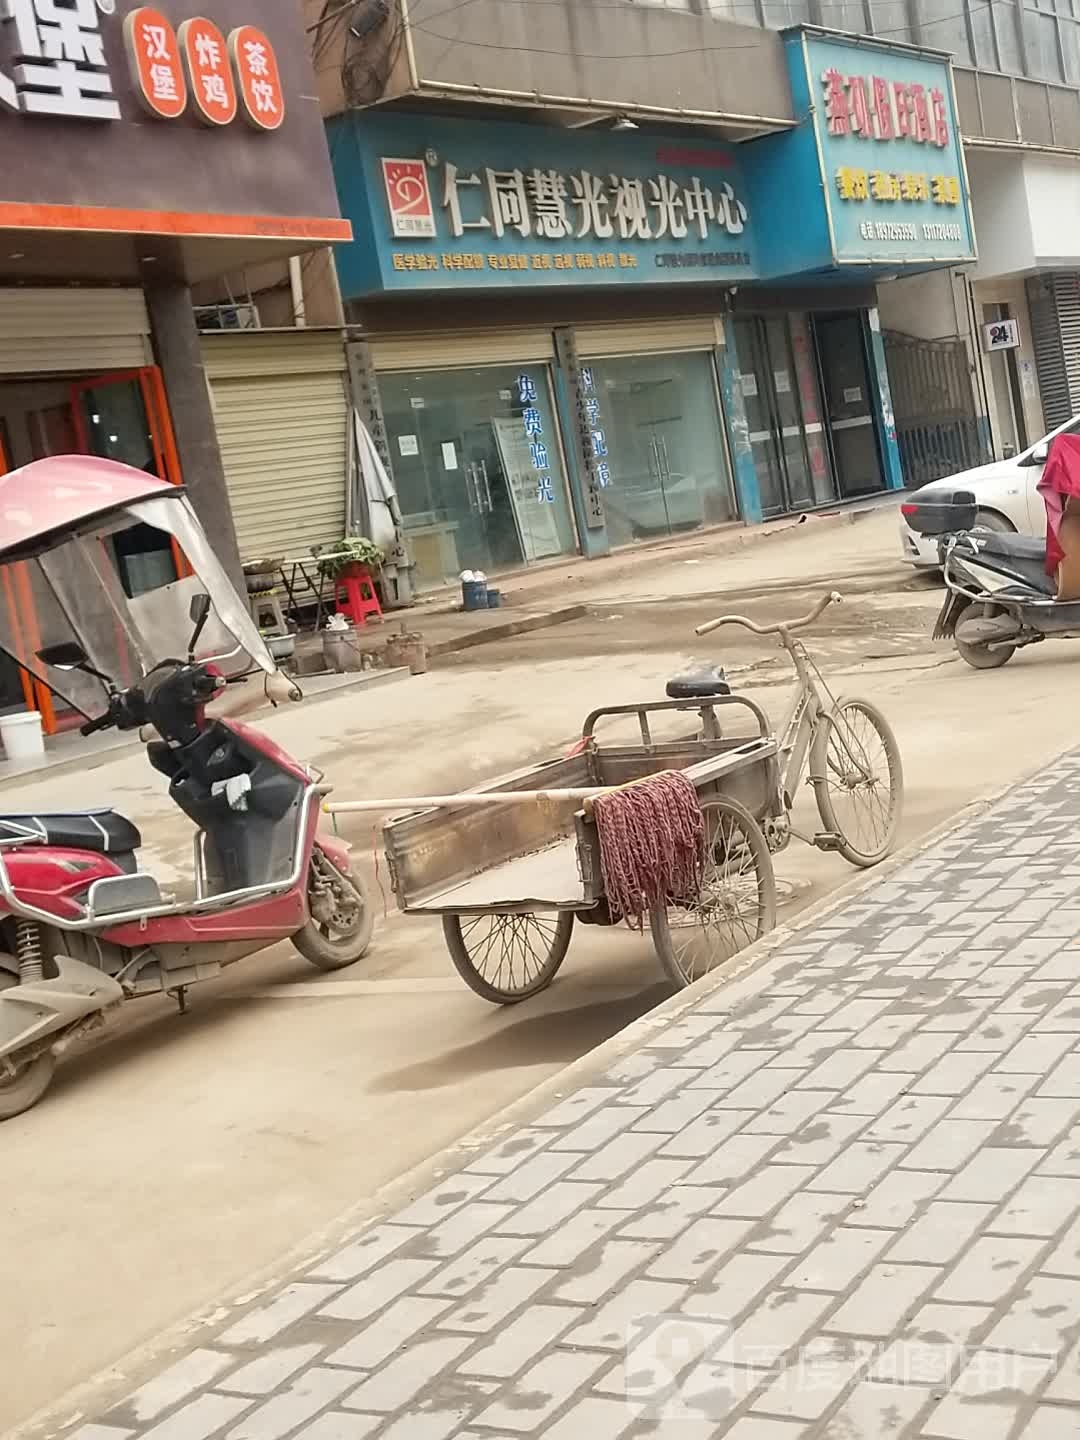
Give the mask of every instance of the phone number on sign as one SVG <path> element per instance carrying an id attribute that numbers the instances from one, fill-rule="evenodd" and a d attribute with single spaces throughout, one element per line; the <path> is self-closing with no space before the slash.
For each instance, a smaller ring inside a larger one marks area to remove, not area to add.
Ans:
<path id="1" fill-rule="evenodd" d="M 860 237 L 866 240 L 914 241 L 918 239 L 959 242 L 964 238 L 961 226 L 957 223 L 947 223 L 927 222 L 920 225 L 910 222 L 879 222 L 865 221 L 860 226 Z"/>

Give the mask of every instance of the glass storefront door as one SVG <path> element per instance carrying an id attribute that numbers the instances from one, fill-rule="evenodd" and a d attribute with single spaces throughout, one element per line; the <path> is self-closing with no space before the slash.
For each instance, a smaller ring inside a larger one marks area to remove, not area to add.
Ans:
<path id="1" fill-rule="evenodd" d="M 872 405 L 872 390 L 861 315 L 857 311 L 815 317 L 814 325 L 824 385 L 831 440 L 841 496 L 846 499 L 877 492 L 886 487 Z"/>
<path id="2" fill-rule="evenodd" d="M 743 396 L 751 447 L 760 489 L 763 513 L 766 517 L 812 508 L 836 498 L 824 444 L 819 385 L 804 315 L 740 316 L 734 322 Z"/>
<path id="3" fill-rule="evenodd" d="M 721 424 L 712 357 L 704 352 L 619 357 L 589 361 L 598 407 L 597 423 L 605 437 L 611 481 L 603 494 L 609 541 L 614 546 L 733 519 L 735 514 L 730 470 Z"/>
<path id="4" fill-rule="evenodd" d="M 536 363 L 509 368 L 496 366 L 380 375 L 379 383 L 396 488 L 408 542 L 416 564 L 415 584 L 429 587 L 451 582 L 465 569 L 488 573 L 575 551 L 577 546 L 547 365 Z"/>

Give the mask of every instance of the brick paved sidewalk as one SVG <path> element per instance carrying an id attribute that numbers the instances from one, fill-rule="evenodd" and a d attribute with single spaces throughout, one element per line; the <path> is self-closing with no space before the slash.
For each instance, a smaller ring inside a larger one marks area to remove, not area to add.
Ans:
<path id="1" fill-rule="evenodd" d="M 663 1434 L 675 1440 L 909 1440 L 1063 1440 L 1080 1436 L 1080 884 L 1080 754 L 1062 762 L 784 946 L 754 974 L 712 991 L 637 1050 L 428 1193 L 261 1299 L 79 1433 L 79 1440 L 437 1440 L 543 1436 L 548 1440 L 610 1440 Z"/>

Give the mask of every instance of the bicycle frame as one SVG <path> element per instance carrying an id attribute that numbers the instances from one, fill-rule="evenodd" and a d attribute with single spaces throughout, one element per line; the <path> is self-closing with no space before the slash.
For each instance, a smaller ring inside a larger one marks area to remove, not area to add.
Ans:
<path id="1" fill-rule="evenodd" d="M 696 634 L 703 635 L 725 624 L 734 623 L 763 636 L 776 636 L 792 660 L 797 678 L 796 694 L 782 724 L 778 748 L 782 792 L 788 809 L 792 808 L 798 786 L 804 771 L 817 727 L 827 710 L 814 675 L 814 666 L 803 644 L 791 631 L 812 624 L 830 604 L 840 603 L 842 597 L 834 591 L 822 598 L 808 615 L 786 623 L 764 626 L 738 615 L 723 616 L 696 629 Z"/>
<path id="2" fill-rule="evenodd" d="M 863 868 L 878 863 L 892 849 L 901 812 L 902 770 L 896 739 L 882 714 L 869 702 L 850 697 L 838 702 L 812 656 L 793 632 L 811 625 L 829 605 L 842 600 L 835 591 L 822 596 L 807 615 L 765 626 L 741 615 L 725 615 L 696 628 L 700 636 L 726 624 L 736 624 L 758 635 L 777 638 L 795 666 L 797 684 L 794 699 L 784 720 L 778 747 L 781 791 L 786 812 L 793 810 L 797 790 L 808 768 L 817 808 L 824 828 L 813 836 L 799 836 L 820 849 L 839 851 L 850 863 Z M 880 743 L 888 769 L 888 804 L 886 809 L 875 798 L 880 782 L 874 763 L 846 714 L 862 714 Z M 838 811 L 837 800 L 848 796 L 853 806 L 860 793 L 871 809 L 871 835 L 856 821 L 849 825 L 846 810 Z M 795 834 L 787 820 L 782 835 L 765 835 L 771 849 L 783 848 L 787 833 Z"/>
<path id="3" fill-rule="evenodd" d="M 783 631 L 779 641 L 791 658 L 797 675 L 798 687 L 788 712 L 783 721 L 778 748 L 782 790 L 789 810 L 793 805 L 796 791 L 804 771 L 817 726 L 825 710 L 812 670 L 808 654 L 801 642 Z"/>

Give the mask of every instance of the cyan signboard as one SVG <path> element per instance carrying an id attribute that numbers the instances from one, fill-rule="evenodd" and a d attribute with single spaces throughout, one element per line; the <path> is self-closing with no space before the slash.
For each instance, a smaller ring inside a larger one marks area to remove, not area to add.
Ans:
<path id="1" fill-rule="evenodd" d="M 743 283 L 756 278 L 755 223 L 736 149 L 702 136 L 657 136 L 638 130 L 597 132 L 467 120 L 443 116 L 387 116 L 369 110 L 361 117 L 346 115 L 329 123 L 330 146 L 343 213 L 353 221 L 354 241 L 336 252 L 345 298 L 377 293 L 446 290 Z"/>
<path id="2" fill-rule="evenodd" d="M 977 254 L 949 58 L 940 53 L 802 28 L 784 33 L 798 129 L 748 146 L 755 154 L 746 158 L 752 206 L 758 218 L 760 272 L 778 279 L 838 269 L 852 279 L 850 267 L 861 267 L 867 277 L 971 261 Z M 773 223 L 781 215 L 791 215 L 789 223 Z"/>

